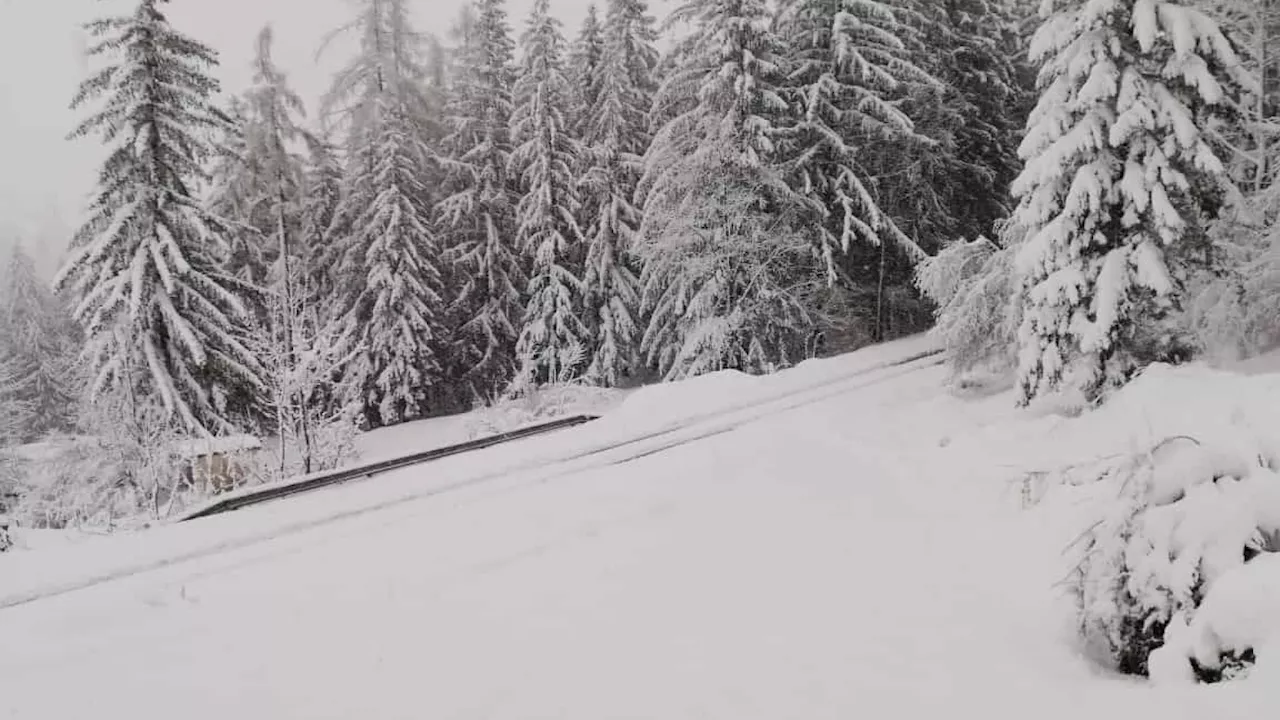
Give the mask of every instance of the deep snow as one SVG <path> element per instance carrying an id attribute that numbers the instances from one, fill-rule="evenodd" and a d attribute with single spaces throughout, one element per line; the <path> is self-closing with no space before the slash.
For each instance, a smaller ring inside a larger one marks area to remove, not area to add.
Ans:
<path id="1" fill-rule="evenodd" d="M 723 379 L 652 391 L 680 399 L 678 411 L 639 392 L 599 424 L 233 514 L 68 548 L 0 557 L 0 595 L 46 589 L 75 578 L 203 548 L 192 560 L 0 611 L 0 714 L 10 717 L 262 718 L 805 718 L 1259 718 L 1280 710 L 1280 687 L 1251 681 L 1222 686 L 1158 688 L 1105 674 L 1080 653 L 1072 637 L 1072 609 L 1059 590 L 1065 548 L 1088 513 L 1069 488 L 1042 488 L 1036 508 L 1022 509 L 1022 471 L 1067 460 L 1107 435 L 1087 422 L 1015 412 L 1008 394 L 964 401 L 941 391 L 947 371 L 927 361 L 822 388 L 815 383 L 927 347 L 915 341 L 816 363 L 771 378 Z M 686 430 L 599 456 L 565 461 L 579 450 L 692 419 Z M 698 421 L 706 408 L 738 406 L 773 397 L 763 413 L 743 409 Z M 233 538 L 260 540 L 212 552 Z M 514 470 L 549 458 L 562 459 L 531 470 Z"/>

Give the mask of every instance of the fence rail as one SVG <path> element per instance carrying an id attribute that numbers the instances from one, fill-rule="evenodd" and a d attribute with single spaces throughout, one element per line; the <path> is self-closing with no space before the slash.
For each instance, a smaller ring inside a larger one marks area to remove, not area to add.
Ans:
<path id="1" fill-rule="evenodd" d="M 219 514 L 361 478 L 365 478 L 424 463 L 581 425 L 599 418 L 593 415 L 575 415 L 457 444 L 381 461 L 319 473 L 276 484 L 252 488 L 218 499 L 181 517 L 179 521 L 187 521 Z"/>

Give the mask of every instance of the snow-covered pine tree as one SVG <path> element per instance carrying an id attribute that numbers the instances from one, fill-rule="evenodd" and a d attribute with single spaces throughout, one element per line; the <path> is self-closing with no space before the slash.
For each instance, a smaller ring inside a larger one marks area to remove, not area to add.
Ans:
<path id="1" fill-rule="evenodd" d="M 890 184 L 897 180 L 897 187 L 884 187 L 884 193 L 894 199 L 889 211 L 912 221 L 903 227 L 931 247 L 941 240 L 992 234 L 994 221 L 1006 217 L 1013 208 L 1008 189 L 1021 167 L 1016 151 L 1034 93 L 1032 71 L 1022 62 L 1023 46 L 1006 0 L 889 0 L 914 26 L 909 47 L 924 69 L 940 81 L 935 85 L 916 85 L 902 107 L 916 119 L 916 130 L 934 141 L 928 145 L 917 142 L 876 170 Z"/>
<path id="2" fill-rule="evenodd" d="M 1254 194 L 1260 193 L 1272 184 L 1280 173 L 1280 106 L 1280 0 L 1207 0 L 1207 4 L 1219 21 L 1224 32 L 1233 42 L 1245 70 L 1251 78 L 1251 91 L 1245 95 L 1237 106 L 1242 122 L 1227 125 L 1222 129 L 1224 146 L 1230 150 L 1235 161 L 1237 181 L 1242 188 Z"/>
<path id="3" fill-rule="evenodd" d="M 517 242 L 532 261 L 526 308 L 516 350 L 520 369 L 516 382 L 521 387 L 576 378 L 586 369 L 585 357 L 590 339 L 584 322 L 581 272 L 584 250 L 582 232 L 576 219 L 580 203 L 574 171 L 579 162 L 580 146 L 569 134 L 566 111 L 573 93 L 563 71 L 562 48 L 564 44 L 559 21 L 550 15 L 549 0 L 536 0 L 521 42 L 523 55 L 522 69 L 514 89 L 511 170 L 522 192 L 517 211 Z"/>
<path id="4" fill-rule="evenodd" d="M 914 63 L 899 35 L 904 29 L 892 7 L 881 0 L 782 0 L 779 27 L 788 49 L 788 74 L 785 96 L 795 111 L 794 127 L 789 128 L 785 145 L 790 157 L 788 171 L 794 174 L 793 187 L 819 207 L 825 220 L 817 225 L 817 245 L 831 282 L 836 280 L 837 255 L 861 244 L 877 247 L 887 242 L 918 258 L 924 254 L 880 208 L 872 190 L 872 177 L 859 161 L 860 146 L 916 140 L 913 121 L 897 107 L 905 83 L 932 83 L 932 78 Z"/>
<path id="5" fill-rule="evenodd" d="M 81 392 L 75 367 L 75 356 L 79 348 L 69 312 L 49 290 L 22 244 L 14 246 L 6 273 L 0 329 L 5 347 L 0 349 L 0 354 L 9 358 L 12 386 L 8 389 L 13 401 L 25 411 L 17 419 L 22 439 L 35 440 L 49 433 L 71 431 L 74 421 L 74 411 Z"/>
<path id="6" fill-rule="evenodd" d="M 1070 372 L 1069 384 L 1095 395 L 1107 382 L 1123 380 L 1142 359 L 1134 354 L 1161 354 L 1165 348 L 1139 348 L 1140 336 L 1176 301 L 1184 268 L 1203 247 L 1198 218 L 1213 209 L 1214 194 L 1231 184 L 1202 127 L 1206 113 L 1221 103 L 1229 90 L 1223 73 L 1239 66 L 1232 47 L 1207 14 L 1177 0 L 1117 0 L 1105 3 L 1060 0 L 1045 3 L 1046 18 L 1031 44 L 1032 59 L 1041 63 L 1041 94 L 1019 152 L 1027 162 L 1013 189 L 1020 202 L 1013 221 L 1029 230 L 1016 258 L 1025 294 L 1025 310 L 1020 334 L 1019 383 L 1022 403 L 1060 387 Z"/>
<path id="7" fill-rule="evenodd" d="M 511 380 L 516 369 L 515 350 L 523 309 L 522 295 L 527 283 L 526 269 L 515 243 L 515 205 L 518 197 L 507 169 L 512 151 L 509 130 L 512 115 L 513 47 L 503 0 L 476 0 L 468 33 L 459 54 L 448 114 L 449 132 L 443 143 L 449 175 L 449 196 L 439 204 L 440 221 L 449 230 L 451 271 L 458 280 L 451 309 L 454 344 L 451 350 L 450 380 L 472 400 L 485 397 Z"/>
<path id="8" fill-rule="evenodd" d="M 262 29 L 257 40 L 253 84 L 245 94 L 246 118 L 244 125 L 245 147 L 245 165 L 254 169 L 254 175 L 246 184 L 251 190 L 250 213 L 246 219 L 264 243 L 260 252 L 267 269 L 265 282 L 273 291 L 293 293 L 290 270 L 298 263 L 304 160 L 296 150 L 305 135 L 300 125 L 306 113 L 302 100 L 289 86 L 285 74 L 275 65 L 271 53 L 274 36 L 269 26 Z"/>
<path id="9" fill-rule="evenodd" d="M 168 0 L 140 0 L 132 15 L 89 22 L 86 30 L 99 41 L 89 52 L 92 57 L 111 57 L 114 61 L 83 83 L 72 105 L 77 108 L 100 98 L 106 102 L 71 134 L 75 138 L 98 132 L 109 148 L 87 222 L 74 237 L 71 256 L 57 277 L 57 286 L 76 296 L 75 316 L 87 334 L 86 360 L 93 372 L 92 391 L 97 394 L 117 390 L 158 399 L 169 416 L 190 432 L 232 431 L 223 401 L 234 388 L 260 384 L 260 366 L 238 338 L 245 307 L 236 293 L 241 286 L 219 269 L 226 256 L 227 225 L 204 209 L 194 195 L 194 185 L 205 178 L 200 165 L 211 155 L 204 134 L 225 127 L 226 119 L 209 103 L 219 86 L 206 72 L 217 63 L 213 50 L 175 31 L 159 8 Z"/>
<path id="10" fill-rule="evenodd" d="M 207 207 L 227 225 L 226 240 L 227 250 L 222 269 L 252 288 L 262 288 L 266 285 L 268 270 L 263 251 L 266 244 L 252 221 L 262 174 L 261 169 L 252 164 L 247 145 L 248 107 L 241 97 L 232 97 L 227 104 L 226 116 L 229 122 L 218 129 L 213 144 L 213 153 L 209 168 Z M 253 292 L 250 297 L 242 298 L 257 317 L 265 306 L 259 293 Z"/>
<path id="11" fill-rule="evenodd" d="M 777 166 L 776 122 L 788 109 L 778 90 L 783 69 L 765 0 L 688 0 L 673 12 L 672 22 L 687 22 L 695 29 L 682 65 L 661 85 L 655 104 L 658 108 L 680 106 L 676 96 L 697 98 L 696 103 L 667 122 L 658 132 L 645 158 L 645 171 L 639 189 L 645 199 L 638 251 L 645 263 L 642 277 L 644 306 L 651 313 L 642 341 L 642 352 L 670 381 L 724 368 L 763 371 L 797 360 L 810 322 L 804 297 L 822 278 L 812 258 L 812 245 L 802 226 L 813 218 L 809 204 L 791 190 Z"/>
<path id="12" fill-rule="evenodd" d="M 310 323 L 319 326 L 322 319 L 330 316 L 337 264 L 336 250 L 331 241 L 333 237 L 341 236 L 346 229 L 334 225 L 337 208 L 341 198 L 343 169 L 338 150 L 326 136 L 306 132 L 304 139 L 307 149 L 307 154 L 303 172 L 303 202 L 301 212 L 300 244 L 307 271 L 304 290 Z"/>
<path id="13" fill-rule="evenodd" d="M 603 31 L 603 54 L 597 69 L 597 94 L 584 135 L 590 167 L 583 182 L 583 223 L 588 239 L 584 283 L 587 322 L 591 331 L 590 363 L 586 376 L 593 382 L 607 386 L 616 385 L 635 363 L 637 334 L 639 327 L 639 288 L 632 258 L 642 214 L 633 201 L 651 138 L 648 118 L 656 89 L 655 72 L 659 58 L 656 48 L 657 32 L 644 0 L 608 0 Z"/>
<path id="14" fill-rule="evenodd" d="M 343 395 L 367 425 L 382 426 L 420 417 L 431 411 L 441 370 L 438 351 L 443 333 L 439 242 L 432 229 L 428 190 L 423 182 L 431 155 L 426 143 L 425 121 L 429 108 L 424 89 L 425 69 L 420 38 L 411 27 L 406 0 L 362 0 L 356 18 L 347 26 L 360 34 L 359 54 L 336 76 L 324 103 L 327 116 L 345 120 L 347 165 L 342 199 L 335 214 L 334 227 L 342 232 L 332 237 L 338 254 L 335 320 L 341 328 L 341 341 L 352 355 L 344 367 Z"/>
<path id="15" fill-rule="evenodd" d="M 429 143 L 438 143 L 446 131 L 445 115 L 450 79 L 450 66 L 448 50 L 436 35 L 427 35 L 425 39 L 426 50 L 425 55 L 425 90 L 427 110 L 426 115 L 426 129 Z"/>
<path id="16" fill-rule="evenodd" d="M 583 139 L 587 132 L 587 126 L 592 117 L 592 112 L 598 103 L 600 75 L 599 71 L 605 50 L 605 40 L 596 4 L 588 5 L 587 12 L 577 38 L 570 49 L 566 73 L 572 93 L 567 115 L 569 126 L 574 138 Z"/>
<path id="17" fill-rule="evenodd" d="M 8 347 L 0 347 L 0 449 L 20 444 L 24 438 L 26 419 L 30 416 L 31 408 L 19 398 L 21 384 L 15 367 L 15 363 Z M 10 478 L 10 468 L 7 463 L 7 457 L 0 453 L 0 487 L 4 487 Z"/>

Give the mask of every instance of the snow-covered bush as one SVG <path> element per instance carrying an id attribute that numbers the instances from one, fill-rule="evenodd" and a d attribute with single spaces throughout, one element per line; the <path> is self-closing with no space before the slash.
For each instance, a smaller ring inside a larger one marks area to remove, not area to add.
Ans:
<path id="1" fill-rule="evenodd" d="M 1164 646 L 1152 654 L 1150 661 L 1152 680 L 1170 684 L 1191 682 L 1195 679 L 1211 682 L 1265 673 L 1267 683 L 1280 679 L 1280 553 L 1277 549 L 1280 538 L 1273 536 L 1269 539 L 1271 550 L 1223 574 L 1194 614 L 1178 613 L 1172 619 L 1166 632 Z"/>
<path id="2" fill-rule="evenodd" d="M 511 431 L 528 425 L 577 414 L 588 414 L 600 412 L 615 403 L 620 394 L 618 390 L 599 387 L 580 380 L 559 382 L 539 387 L 526 387 L 518 391 L 491 398 L 468 419 L 468 435 L 473 438 Z"/>
<path id="3" fill-rule="evenodd" d="M 176 486 L 181 475 L 181 460 L 169 453 L 143 450 L 132 443 L 121 443 L 109 438 L 74 437 L 52 440 L 57 449 L 48 456 L 24 463 L 22 485 L 14 514 L 16 521 L 23 527 L 60 529 L 88 527 L 107 530 L 161 516 L 178 499 Z"/>
<path id="4" fill-rule="evenodd" d="M 356 423 L 346 412 L 330 417 L 317 416 L 306 428 L 306 440 L 291 432 L 283 439 L 277 437 L 271 452 L 259 454 L 252 472 L 256 482 L 268 482 L 336 469 L 351 464 L 358 456 L 356 440 L 360 433 Z"/>
<path id="5" fill-rule="evenodd" d="M 177 427 L 174 420 L 156 398 L 137 397 L 127 392 L 111 392 L 86 401 L 79 417 L 84 435 L 52 437 L 36 451 L 33 445 L 19 460 L 18 478 L 19 497 L 14 512 L 16 522 L 23 527 L 46 528 L 92 528 L 104 530 L 161 519 L 205 498 L 214 489 L 193 483 L 189 465 L 181 456 L 179 443 L 191 437 Z"/>
<path id="6" fill-rule="evenodd" d="M 1056 430 L 1052 440 L 1053 449 L 1077 460 L 1050 473 L 1032 473 L 1024 486 L 1031 501 L 1043 501 L 1045 486 L 1055 482 L 1078 501 L 1083 492 L 1096 510 L 1073 547 L 1069 587 L 1078 603 L 1078 627 L 1088 648 L 1124 673 L 1214 681 L 1235 676 L 1255 661 L 1280 666 L 1280 653 L 1270 645 L 1280 607 L 1263 611 L 1271 577 L 1254 563 L 1272 566 L 1280 545 L 1280 425 L 1274 408 L 1280 399 L 1280 384 L 1273 378 L 1248 378 L 1191 367 L 1181 371 L 1156 365 L 1105 405 Z M 1231 615 L 1226 606 L 1249 611 L 1234 618 L 1236 625 L 1217 629 Z M 1126 436 L 1152 438 L 1151 442 L 1122 445 Z"/>
<path id="7" fill-rule="evenodd" d="M 943 342 L 954 377 L 958 379 L 974 371 L 1007 372 L 1013 369 L 1021 306 L 1017 301 L 1018 286 L 1013 267 L 1014 251 L 981 237 L 971 242 L 963 240 L 952 243 L 920 265 L 916 279 L 918 287 L 937 306 L 935 327 L 931 333 Z"/>

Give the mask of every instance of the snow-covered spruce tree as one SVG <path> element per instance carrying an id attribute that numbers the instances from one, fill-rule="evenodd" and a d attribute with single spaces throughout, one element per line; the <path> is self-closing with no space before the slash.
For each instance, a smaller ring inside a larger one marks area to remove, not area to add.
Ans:
<path id="1" fill-rule="evenodd" d="M 216 63 L 213 51 L 174 30 L 159 8 L 166 0 L 140 0 L 133 15 L 90 22 L 86 29 L 99 41 L 89 54 L 115 60 L 83 83 L 72 105 L 77 108 L 100 98 L 105 103 L 73 132 L 73 138 L 99 132 L 109 149 L 87 222 L 74 237 L 71 256 L 57 277 L 57 286 L 76 297 L 75 315 L 87 335 L 86 361 L 93 373 L 92 391 L 97 394 L 120 391 L 131 395 L 157 398 L 169 416 L 189 432 L 221 432 L 233 429 L 224 403 L 230 392 L 260 384 L 260 366 L 238 338 L 245 307 L 237 295 L 240 285 L 219 270 L 226 255 L 227 225 L 204 209 L 194 195 L 194 185 L 205 178 L 200 166 L 211 154 L 203 135 L 225 126 L 225 119 L 209 104 L 218 84 L 205 73 Z"/>
<path id="2" fill-rule="evenodd" d="M 307 271 L 304 290 L 311 324 L 319 325 L 322 319 L 330 316 L 337 262 L 336 252 L 331 242 L 333 237 L 342 235 L 345 229 L 334 224 L 337 208 L 341 199 L 343 168 L 338 150 L 326 136 L 308 133 L 304 135 L 307 151 L 303 174 L 300 240 L 301 250 L 306 259 L 303 264 Z"/>
<path id="3" fill-rule="evenodd" d="M 639 327 L 639 289 L 632 254 L 642 216 L 633 199 L 643 168 L 643 158 L 651 142 L 648 118 L 656 89 L 655 70 L 658 62 L 657 33 L 644 0 L 609 0 L 603 31 L 604 51 L 597 69 L 597 95 L 583 139 L 590 168 L 583 181 L 583 225 L 588 241 L 583 279 L 588 322 L 592 339 L 586 376 L 593 382 L 607 386 L 615 386 L 635 365 Z"/>
<path id="4" fill-rule="evenodd" d="M 422 183 L 430 157 L 424 119 L 429 109 L 424 90 L 425 69 L 420 40 L 410 25 L 406 0 L 363 0 L 350 27 L 360 34 L 359 54 L 337 75 L 324 101 L 327 116 L 345 121 L 347 162 L 342 199 L 335 213 L 334 226 L 342 231 L 331 238 L 337 252 L 334 322 L 339 323 L 341 342 L 352 354 L 344 367 L 342 395 L 368 426 L 381 426 L 421 417 L 432 409 L 434 387 L 441 377 L 438 351 L 443 333 L 439 242 L 432 229 L 428 190 Z"/>
<path id="5" fill-rule="evenodd" d="M 262 255 L 266 242 L 252 222 L 262 175 L 261 169 L 253 165 L 247 147 L 248 108 L 241 97 L 233 97 L 228 101 L 226 115 L 229 121 L 217 130 L 209 169 L 207 206 L 210 212 L 225 222 L 226 256 L 222 269 L 242 281 L 246 287 L 257 289 L 266 285 L 268 263 Z M 263 298 L 254 291 L 250 297 L 242 298 L 256 317 L 262 312 Z"/>
<path id="6" fill-rule="evenodd" d="M 1225 97 L 1223 70 L 1239 67 L 1231 46 L 1212 20 L 1197 8 L 1172 0 L 1119 0 L 1088 2 L 1062 0 L 1046 3 L 1047 18 L 1031 44 L 1032 59 L 1041 62 L 1042 92 L 1020 151 L 1027 165 L 1013 187 L 1020 203 L 1013 217 L 1029 231 L 1016 259 L 1025 290 L 1025 311 L 1020 334 L 1019 383 L 1022 403 L 1060 387 L 1070 371 L 1070 384 L 1094 396 L 1108 383 L 1122 381 L 1146 356 L 1169 357 L 1174 348 L 1141 337 L 1177 300 L 1185 266 L 1204 248 L 1197 218 L 1217 202 L 1213 195 L 1231 183 L 1202 129 L 1205 114 Z"/>
<path id="7" fill-rule="evenodd" d="M 517 210 L 517 242 L 532 261 L 526 308 L 516 350 L 521 368 L 515 382 L 520 387 L 574 378 L 583 372 L 589 332 L 583 322 L 581 268 L 583 256 L 583 236 L 576 219 L 579 203 L 574 171 L 581 148 L 569 135 L 566 120 L 571 91 L 562 69 L 562 39 L 559 22 L 550 15 L 549 0 L 536 0 L 522 39 L 523 65 L 514 90 L 512 176 L 517 177 L 522 193 Z"/>
<path id="8" fill-rule="evenodd" d="M 13 547 L 9 531 L 9 516 L 14 509 L 9 507 L 11 496 L 20 499 L 18 481 L 22 473 L 21 462 L 5 450 L 20 443 L 22 421 L 28 414 L 28 409 L 16 397 L 15 390 L 17 385 L 6 348 L 0 344 L 0 554 Z"/>
<path id="9" fill-rule="evenodd" d="M 581 140 L 585 136 L 600 94 L 600 68 L 605 50 L 604 33 L 596 6 L 593 2 L 588 8 L 577 38 L 571 48 L 565 73 L 572 93 L 567 111 L 568 124 L 573 137 Z"/>
<path id="10" fill-rule="evenodd" d="M 0 347 L 0 449 L 20 444 L 24 440 L 26 422 L 31 413 L 30 405 L 21 398 L 22 384 L 15 360 L 9 347 Z M 5 473 L 0 469 L 0 483 L 5 479 Z"/>
<path id="11" fill-rule="evenodd" d="M 656 98 L 658 108 L 668 104 L 672 95 L 696 94 L 697 104 L 668 122 L 657 134 L 648 152 L 640 190 L 644 199 L 644 214 L 637 251 L 644 261 L 643 299 L 651 318 L 642 340 L 642 350 L 669 381 L 725 368 L 764 371 L 798 360 L 810 322 L 804 297 L 821 278 L 812 259 L 812 242 L 800 229 L 811 217 L 808 204 L 788 187 L 778 165 L 776 120 L 788 108 L 778 89 L 781 73 L 778 45 L 765 0 L 689 0 L 674 11 L 673 21 L 692 24 L 696 38 L 685 63 L 666 79 Z"/>
<path id="12" fill-rule="evenodd" d="M 304 160 L 296 151 L 304 135 L 301 124 L 305 111 L 301 98 L 289 87 L 286 76 L 276 67 L 271 55 L 273 32 L 268 25 L 258 35 L 253 84 L 245 94 L 246 118 L 243 126 L 245 166 L 253 168 L 254 175 L 243 184 L 250 190 L 249 214 L 245 219 L 263 241 L 260 254 L 265 262 L 265 284 L 276 292 L 292 293 L 294 289 L 286 281 L 289 275 L 286 270 L 299 263 L 299 242 Z"/>
<path id="13" fill-rule="evenodd" d="M 75 365 L 80 343 L 69 311 L 53 294 L 38 274 L 34 263 L 20 242 L 14 246 L 6 274 L 0 320 L 0 332 L 4 337 L 0 353 L 11 359 L 13 397 L 25 411 L 18 419 L 23 440 L 33 441 L 49 433 L 70 431 L 73 427 L 75 406 L 81 390 Z"/>
<path id="14" fill-rule="evenodd" d="M 786 98 L 795 111 L 794 127 L 789 127 L 785 144 L 789 157 L 787 171 L 794 174 L 793 187 L 816 203 L 826 220 L 819 226 L 818 247 L 831 281 L 836 281 L 836 256 L 859 244 L 877 246 L 888 242 L 919 258 L 924 254 L 880 208 L 871 190 L 869 172 L 859 162 L 860 145 L 897 142 L 914 135 L 914 122 L 897 107 L 903 86 L 910 82 L 932 82 L 927 73 L 912 62 L 898 34 L 903 30 L 892 8 L 880 0 L 783 0 L 779 25 L 789 53 Z"/>
<path id="15" fill-rule="evenodd" d="M 1224 145 L 1229 149 L 1234 162 L 1230 163 L 1238 183 L 1246 192 L 1257 195 L 1271 185 L 1280 172 L 1280 99 L 1280 0 L 1206 0 L 1206 4 L 1236 48 L 1245 71 L 1251 79 L 1249 90 L 1236 106 L 1240 116 L 1240 122 L 1228 124 L 1222 129 Z"/>
<path id="16" fill-rule="evenodd" d="M 913 27 L 908 48 L 939 84 L 915 83 L 902 106 L 916 121 L 916 130 L 934 141 L 930 144 L 916 143 L 904 147 L 898 158 L 880 156 L 888 166 L 878 168 L 878 175 L 885 177 L 884 193 L 891 199 L 890 212 L 912 220 L 905 228 L 932 250 L 939 240 L 992 234 L 994 222 L 1007 216 L 1013 207 L 1008 189 L 1021 168 L 1017 151 L 1034 91 L 1032 71 L 1021 60 L 1023 47 L 1016 31 L 1016 22 L 1004 0 L 888 0 L 906 14 Z"/>
<path id="17" fill-rule="evenodd" d="M 512 150 L 509 131 L 512 114 L 513 48 L 503 0 L 476 0 L 471 26 L 459 54 L 448 113 L 449 132 L 443 143 L 449 175 L 449 195 L 440 203 L 438 211 L 449 238 L 450 271 L 458 282 L 450 311 L 451 318 L 450 381 L 471 400 L 482 398 L 511 381 L 516 370 L 515 347 L 524 308 L 522 298 L 527 282 L 527 272 L 515 241 L 515 206 L 519 199 L 508 170 Z"/>
<path id="18" fill-rule="evenodd" d="M 446 132 L 445 111 L 448 96 L 450 67 L 448 51 L 439 38 L 428 34 L 425 38 L 425 80 L 424 84 L 426 101 L 425 121 L 428 143 L 438 143 Z"/>

